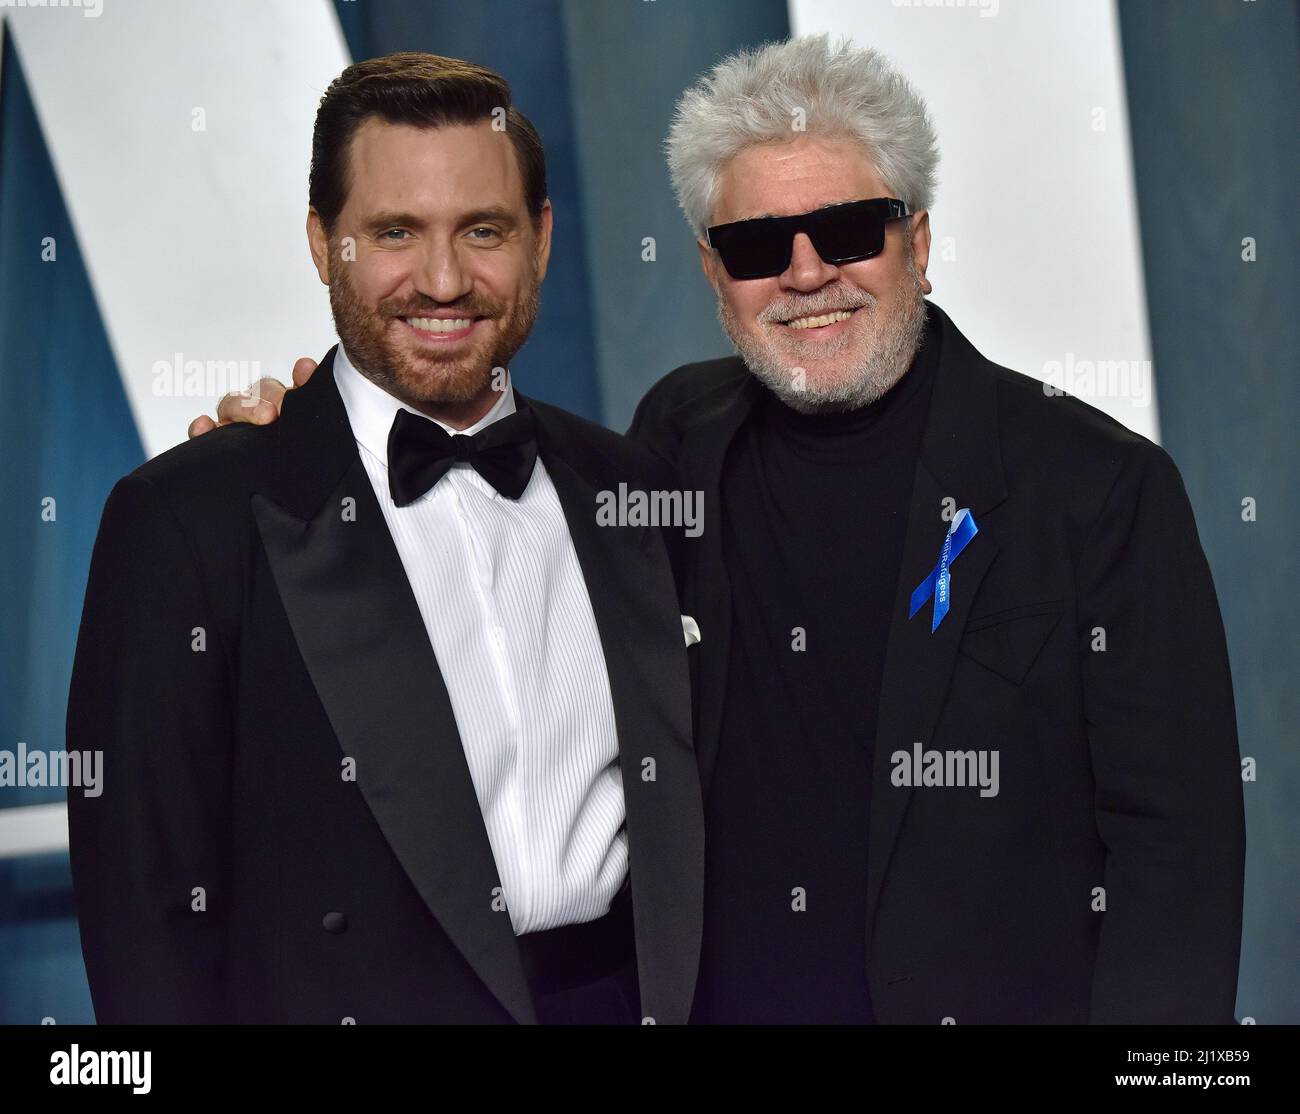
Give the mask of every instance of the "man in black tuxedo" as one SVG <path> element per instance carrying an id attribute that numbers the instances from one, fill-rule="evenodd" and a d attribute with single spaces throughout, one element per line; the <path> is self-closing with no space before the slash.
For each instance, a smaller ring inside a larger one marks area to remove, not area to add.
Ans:
<path id="1" fill-rule="evenodd" d="M 1212 581 L 1178 471 L 1164 451 L 1095 409 L 982 357 L 941 309 L 926 300 L 936 142 L 923 101 L 880 55 L 816 36 L 730 57 L 681 98 L 669 143 L 669 163 L 725 328 L 741 356 L 679 367 L 646 394 L 629 433 L 675 469 L 680 488 L 704 492 L 704 534 L 686 542 L 683 609 L 698 619 L 701 641 L 690 649 L 696 749 L 707 803 L 705 933 L 693 1019 L 706 1022 L 1232 1023 L 1240 940 L 1245 834 L 1235 717 L 1225 641 Z M 267 421 L 274 407 L 246 416 L 227 398 L 219 416 Z M 791 129 L 791 106 L 800 108 L 807 128 Z"/>
<path id="2" fill-rule="evenodd" d="M 476 65 L 425 55 L 396 55 L 349 67 L 323 97 L 314 132 L 309 240 L 342 339 L 273 427 L 236 426 L 160 455 L 115 485 L 95 546 L 68 707 L 68 748 L 104 751 L 103 794 L 69 796 L 71 862 L 89 985 L 99 1022 L 683 1022 L 689 1011 L 699 955 L 703 820 L 689 714 L 688 664 L 669 551 L 656 528 L 597 524 L 600 492 L 670 486 L 668 471 L 646 450 L 580 418 L 515 392 L 504 369 L 532 327 L 552 229 L 540 138 L 513 107 L 498 131 L 492 111 L 511 104 L 506 82 Z"/>

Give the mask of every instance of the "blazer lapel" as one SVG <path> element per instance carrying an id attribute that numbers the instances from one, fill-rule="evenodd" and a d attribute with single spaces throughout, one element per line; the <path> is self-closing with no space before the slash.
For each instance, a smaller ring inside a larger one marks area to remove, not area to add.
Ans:
<path id="1" fill-rule="evenodd" d="M 701 537 L 694 543 L 700 547 L 696 561 L 688 561 L 687 595 L 701 629 L 701 641 L 694 649 L 694 685 L 698 726 L 696 742 L 702 786 L 707 798 L 721 743 L 721 734 L 731 640 L 732 600 L 724 558 L 722 521 L 725 514 L 721 490 L 722 471 L 729 446 L 758 399 L 761 388 L 747 371 L 743 377 L 719 390 L 684 432 L 678 472 L 684 489 L 703 491 L 704 525 Z"/>
<path id="2" fill-rule="evenodd" d="M 406 574 L 361 461 L 334 381 L 331 352 L 307 385 L 288 394 L 279 426 L 280 463 L 269 495 L 253 495 L 252 509 L 295 639 L 344 754 L 356 760 L 358 786 L 392 849 L 434 917 L 495 996 L 519 1023 L 537 1021 L 509 917 L 493 899 L 499 878 L 447 691 Z"/>
<path id="3" fill-rule="evenodd" d="M 667 552 L 654 527 L 597 525 L 597 486 L 572 463 L 579 455 L 566 453 L 566 429 L 551 408 L 525 400 L 537 416 L 539 452 L 557 492 L 588 592 L 606 664 L 615 716 L 626 808 L 629 860 L 643 1014 L 661 1023 L 685 1023 L 689 1016 L 698 969 L 703 907 L 703 810 L 691 730 L 689 678 L 683 632 L 675 605 L 676 593 Z"/>
<path id="4" fill-rule="evenodd" d="M 911 497 L 908 523 L 881 688 L 874 757 L 868 862 L 868 941 L 887 868 L 913 790 L 891 784 L 891 754 L 919 742 L 928 747 L 943 706 L 957 651 L 977 591 L 998 550 L 997 533 L 981 515 L 1005 499 L 1006 491 L 997 437 L 996 382 L 985 361 L 937 306 L 929 305 L 929 312 L 939 319 L 941 342 L 939 364 Z M 930 629 L 933 600 L 908 620 L 911 593 L 936 566 L 949 523 L 943 515 L 945 507 L 953 511 L 968 507 L 980 530 L 951 567 L 950 612 L 933 633 Z"/>

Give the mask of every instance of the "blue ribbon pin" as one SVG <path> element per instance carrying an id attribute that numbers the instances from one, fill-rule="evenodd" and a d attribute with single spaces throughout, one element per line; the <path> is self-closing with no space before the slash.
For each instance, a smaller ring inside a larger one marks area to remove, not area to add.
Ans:
<path id="1" fill-rule="evenodd" d="M 912 594 L 908 619 L 912 618 L 933 594 L 935 600 L 931 628 L 931 634 L 935 631 L 948 612 L 950 601 L 950 566 L 979 531 L 968 508 L 963 508 L 957 512 L 945 537 L 938 564 L 916 588 Z"/>

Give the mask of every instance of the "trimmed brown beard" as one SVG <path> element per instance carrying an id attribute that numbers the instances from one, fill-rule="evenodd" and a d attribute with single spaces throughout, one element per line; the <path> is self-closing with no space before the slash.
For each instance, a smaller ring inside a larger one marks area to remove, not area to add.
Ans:
<path id="1" fill-rule="evenodd" d="M 388 298 L 373 309 L 364 302 L 351 283 L 338 240 L 329 240 L 329 287 L 331 310 L 339 338 L 355 367 L 382 388 L 408 404 L 460 405 L 474 401 L 493 385 L 493 369 L 508 366 L 531 332 L 538 314 L 540 285 L 535 262 L 531 262 L 527 285 L 514 305 L 472 293 L 452 303 L 443 304 L 415 298 Z M 395 344 L 389 330 L 395 318 L 431 315 L 434 311 L 452 309 L 465 318 L 487 317 L 498 324 L 496 338 L 489 348 L 479 341 L 466 353 L 444 358 L 432 353 L 414 358 Z"/>

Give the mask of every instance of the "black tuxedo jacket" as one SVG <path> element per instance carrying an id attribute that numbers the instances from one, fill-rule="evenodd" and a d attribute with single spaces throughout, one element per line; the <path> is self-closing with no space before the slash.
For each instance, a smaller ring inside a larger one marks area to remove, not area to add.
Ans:
<path id="1" fill-rule="evenodd" d="M 1075 398 L 1046 396 L 1042 383 L 986 361 L 936 306 L 940 338 L 939 369 L 915 479 L 880 698 L 871 802 L 868 907 L 863 950 L 875 1012 L 881 1022 L 1232 1022 L 1240 939 L 1245 836 L 1235 717 L 1225 642 L 1215 592 L 1180 476 L 1166 452 Z M 685 366 L 669 374 L 642 401 L 630 432 L 676 466 L 683 488 L 704 492 L 704 530 L 688 547 L 683 608 L 698 620 L 702 641 L 691 648 L 697 750 L 706 797 L 719 748 L 746 745 L 722 730 L 732 609 L 719 524 L 727 512 L 719 480 L 727 447 L 763 389 L 736 357 Z M 1000 792 L 989 798 L 970 788 L 894 785 L 892 756 L 920 742 L 926 750 L 999 752 Z M 970 508 L 979 531 L 951 568 L 951 611 L 932 635 L 930 603 L 909 621 L 909 595 L 937 563 L 953 509 Z"/>
<path id="2" fill-rule="evenodd" d="M 333 375 L 331 352 L 307 385 L 288 394 L 280 421 L 268 427 L 228 426 L 164 453 L 118 483 L 106 506 L 92 562 L 69 699 L 67 747 L 105 751 L 102 796 L 69 795 L 71 864 L 89 985 L 99 1022 L 532 1022 L 537 1019 L 508 914 L 493 897 L 500 883 L 446 690 L 412 592 L 359 457 Z M 556 407 L 518 397 L 536 413 L 540 455 L 556 487 L 590 594 L 612 691 L 626 800 L 630 871 L 643 1013 L 662 1023 L 686 1021 L 698 963 L 703 863 L 700 791 L 691 735 L 688 665 L 669 555 L 658 529 L 596 525 L 597 492 L 628 485 L 667 487 L 652 453 Z M 345 758 L 355 760 L 355 781 L 344 777 Z"/>

